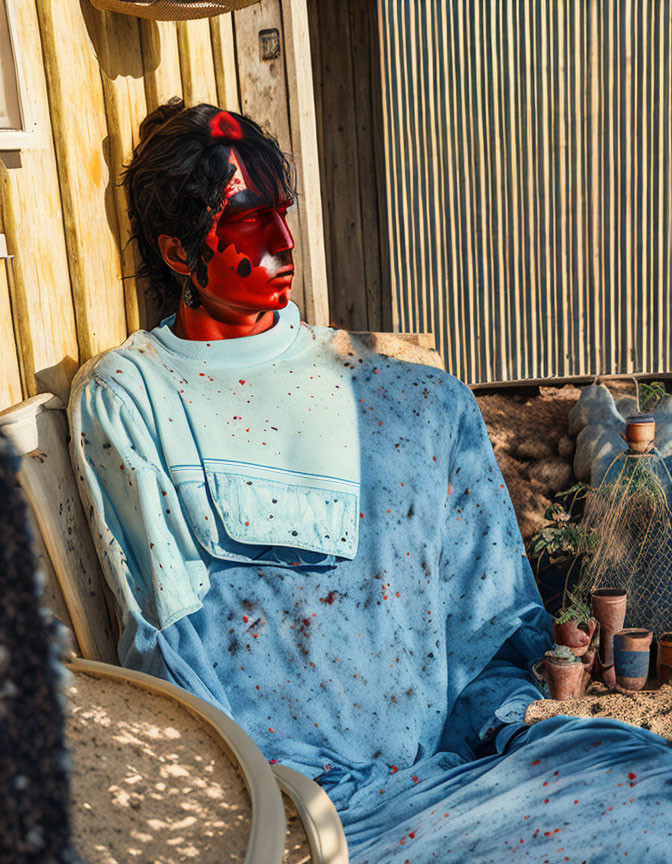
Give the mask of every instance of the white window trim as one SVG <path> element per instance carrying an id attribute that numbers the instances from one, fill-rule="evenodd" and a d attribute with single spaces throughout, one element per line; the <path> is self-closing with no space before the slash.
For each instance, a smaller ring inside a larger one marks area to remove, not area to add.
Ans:
<path id="1" fill-rule="evenodd" d="M 34 137 L 37 130 L 37 114 L 34 103 L 29 97 L 19 45 L 17 44 L 16 9 L 16 4 L 26 0 L 4 0 L 7 16 L 10 41 L 17 79 L 19 107 L 22 126 L 22 130 L 0 130 L 0 151 L 16 151 L 35 145 Z"/>

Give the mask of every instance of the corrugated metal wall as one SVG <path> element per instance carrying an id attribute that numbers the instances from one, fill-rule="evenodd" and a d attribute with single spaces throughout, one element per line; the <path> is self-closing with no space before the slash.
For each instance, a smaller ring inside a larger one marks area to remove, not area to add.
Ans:
<path id="1" fill-rule="evenodd" d="M 380 0 L 379 9 L 395 330 L 434 330 L 448 369 L 469 383 L 612 372 L 671 370 L 670 333 L 672 162 L 672 10 L 667 0 Z"/>

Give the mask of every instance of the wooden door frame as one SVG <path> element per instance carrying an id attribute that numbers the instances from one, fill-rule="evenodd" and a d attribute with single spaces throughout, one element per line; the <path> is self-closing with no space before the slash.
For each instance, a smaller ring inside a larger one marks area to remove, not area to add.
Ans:
<path id="1" fill-rule="evenodd" d="M 307 0 L 281 0 L 283 22 L 290 128 L 293 155 L 297 174 L 298 205 L 304 282 L 304 316 L 310 324 L 329 325 L 329 305 L 318 148 Z"/>

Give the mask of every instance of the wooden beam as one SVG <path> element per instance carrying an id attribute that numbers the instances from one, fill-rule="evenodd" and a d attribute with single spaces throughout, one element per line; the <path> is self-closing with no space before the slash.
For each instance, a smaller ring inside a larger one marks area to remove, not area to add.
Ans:
<path id="1" fill-rule="evenodd" d="M 143 18 L 140 22 L 140 28 L 143 60 L 146 103 L 148 112 L 151 112 L 174 96 L 182 97 L 182 81 L 180 71 L 178 37 L 175 21 L 150 21 Z"/>
<path id="2" fill-rule="evenodd" d="M 0 344 L 4 347 L 0 354 L 0 411 L 22 400 L 22 392 L 19 365 L 12 318 L 7 269 L 11 265 L 10 261 L 0 262 Z"/>
<path id="3" fill-rule="evenodd" d="M 184 99 L 187 107 L 202 103 L 217 105 L 217 90 L 209 24 L 207 19 L 177 22 L 179 53 Z"/>
<path id="4" fill-rule="evenodd" d="M 89 25 L 95 41 L 96 53 L 100 66 L 109 138 L 110 172 L 116 208 L 127 326 L 129 333 L 141 328 L 149 329 L 159 322 L 159 309 L 149 293 L 147 282 L 136 277 L 141 261 L 136 242 L 131 240 L 132 231 L 128 214 L 128 203 L 125 190 L 121 184 L 121 173 L 124 165 L 128 163 L 138 142 L 139 125 L 147 112 L 143 75 L 144 71 L 139 22 L 135 17 L 106 12 L 94 12 Z"/>
<path id="5" fill-rule="evenodd" d="M 217 105 L 231 111 L 240 112 L 240 106 L 234 30 L 232 13 L 228 13 L 210 18 L 210 27 L 217 93 Z"/>
<path id="6" fill-rule="evenodd" d="M 37 0 L 37 5 L 46 73 L 66 235 L 68 259 L 76 319 L 80 362 L 120 343 L 127 336 L 116 210 L 110 167 L 110 151 L 100 70 L 92 40 L 95 31 L 94 8 L 74 0 Z M 36 202 L 23 205 L 30 214 L 37 212 L 44 204 Z M 41 315 L 30 316 L 37 326 L 42 324 Z M 67 314 L 64 301 L 58 315 Z"/>
<path id="7" fill-rule="evenodd" d="M 276 138 L 281 149 L 288 154 L 292 153 L 287 84 L 285 69 L 285 49 L 283 39 L 283 21 L 281 0 L 263 0 L 259 3 L 234 13 L 239 87 L 241 110 Z M 300 229 L 299 208 L 293 207 L 287 215 L 287 223 L 296 242 L 294 253 L 295 274 L 292 291 L 292 299 L 296 302 L 305 318 L 303 283 L 303 246 L 299 239 Z M 278 56 L 262 60 L 260 46 L 260 32 L 277 30 L 280 49 Z"/>
<path id="8" fill-rule="evenodd" d="M 7 241 L 8 251 L 15 256 L 10 265 L 11 316 L 3 263 L 2 307 L 0 313 L 2 319 L 3 373 L 9 376 L 5 381 L 3 400 L 17 401 L 21 396 L 16 379 L 16 355 L 17 349 L 24 395 L 35 395 L 41 387 L 67 395 L 70 380 L 78 365 L 78 350 L 65 240 L 57 166 L 53 146 L 52 131 L 37 12 L 34 3 L 15 3 L 16 42 L 21 51 L 26 87 L 36 125 L 30 146 L 21 150 L 19 167 L 8 169 L 0 165 L 2 225 Z"/>
<path id="9" fill-rule="evenodd" d="M 282 5 L 292 147 L 297 173 L 299 219 L 301 232 L 304 296 L 304 315 L 307 321 L 313 324 L 325 325 L 329 323 L 329 308 L 322 214 L 322 206 L 310 42 L 306 0 L 282 0 Z"/>

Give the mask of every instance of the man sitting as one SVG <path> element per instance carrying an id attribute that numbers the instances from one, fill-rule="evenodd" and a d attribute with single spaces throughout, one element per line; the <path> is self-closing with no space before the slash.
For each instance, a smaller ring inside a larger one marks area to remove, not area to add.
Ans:
<path id="1" fill-rule="evenodd" d="M 124 622 L 118 651 L 122 664 L 169 679 L 222 708 L 241 724 L 268 756 L 319 780 L 339 810 L 355 864 L 395 862 L 607 861 L 630 853 L 631 860 L 666 861 L 670 834 L 672 749 L 661 737 L 611 721 L 550 719 L 528 729 L 521 723 L 526 705 L 538 696 L 527 670 L 550 644 L 549 618 L 540 603 L 513 511 L 474 398 L 465 386 L 442 371 L 373 354 L 349 334 L 304 324 L 290 299 L 293 242 L 284 217 L 294 198 L 290 166 L 275 144 L 250 119 L 202 104 L 188 109 L 174 100 L 147 117 L 126 177 L 131 217 L 147 275 L 158 292 L 180 294 L 177 314 L 87 363 L 75 379 L 70 404 L 74 464 L 103 567 L 118 600 Z"/>

